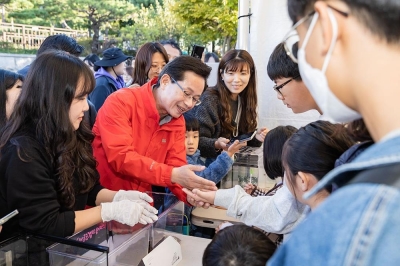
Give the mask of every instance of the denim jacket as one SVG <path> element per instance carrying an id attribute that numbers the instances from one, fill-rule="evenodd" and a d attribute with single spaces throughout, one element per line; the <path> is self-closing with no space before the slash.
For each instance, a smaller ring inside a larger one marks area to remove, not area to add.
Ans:
<path id="1" fill-rule="evenodd" d="M 197 175 L 216 183 L 220 182 L 222 179 L 228 172 L 231 168 L 233 163 L 233 159 L 229 156 L 227 152 L 223 152 L 217 156 L 216 160 L 210 164 L 207 168 L 202 171 L 195 172 Z M 187 160 L 188 164 L 197 165 L 205 165 L 203 161 L 200 158 L 200 150 L 198 150 L 192 155 L 187 155 Z"/>
<path id="2" fill-rule="evenodd" d="M 351 174 L 385 165 L 400 164 L 400 135 L 375 144 L 366 150 L 351 163 L 336 168 L 326 175 L 305 197 L 309 197 L 327 185 L 335 184 L 340 187 L 308 216 L 306 221 L 296 228 L 287 242 L 282 245 L 266 265 L 325 265 L 329 266 L 346 265 L 400 265 L 400 190 L 394 187 L 380 184 L 360 183 L 345 185 Z"/>

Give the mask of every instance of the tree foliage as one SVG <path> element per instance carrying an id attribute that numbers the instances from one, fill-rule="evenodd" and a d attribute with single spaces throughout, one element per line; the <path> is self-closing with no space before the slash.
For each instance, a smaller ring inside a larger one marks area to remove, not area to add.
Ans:
<path id="1" fill-rule="evenodd" d="M 23 0 L 17 0 L 11 2 L 7 7 L 9 12 L 9 16 L 15 19 L 17 23 L 26 24 L 36 25 L 41 26 L 59 26 L 58 19 L 59 21 L 59 16 L 62 12 L 62 7 L 65 3 L 65 1 L 60 1 L 60 3 L 56 4 L 51 0 L 35 0 L 31 1 Z"/>
<path id="2" fill-rule="evenodd" d="M 8 14 L 20 23 L 37 25 L 42 26 L 50 26 L 80 29 L 88 29 L 92 37 L 91 52 L 98 54 L 101 52 L 100 41 L 99 42 L 101 30 L 105 31 L 107 37 L 107 33 L 111 28 L 114 22 L 125 19 L 125 17 L 134 12 L 135 8 L 133 4 L 131 4 L 124 0 L 108 0 L 104 1 L 94 0 L 35 0 L 31 1 L 21 0 L 17 0 L 9 7 L 13 11 Z"/>
<path id="3" fill-rule="evenodd" d="M 156 6 L 157 3 L 162 5 L 163 3 L 163 1 L 162 0 L 156 1 L 158 0 L 126 0 L 129 2 L 134 5 L 138 7 L 142 7 L 149 8 L 151 6 Z"/>
<path id="4" fill-rule="evenodd" d="M 13 18 L 15 23 L 43 26 L 51 26 L 87 30 L 92 38 L 90 48 L 93 53 L 101 54 L 101 44 L 103 40 L 114 39 L 123 43 L 126 49 L 134 50 L 146 42 L 172 38 L 178 41 L 184 50 L 189 51 L 189 47 L 194 44 L 204 45 L 210 42 L 224 44 L 225 49 L 229 49 L 236 38 L 238 4 L 238 0 L 0 0 L 0 4 L 4 3 L 8 14 L 8 19 Z"/>
<path id="5" fill-rule="evenodd" d="M 215 41 L 222 38 L 226 44 L 226 48 L 229 49 L 231 45 L 231 41 L 236 39 L 238 8 L 238 0 L 180 0 L 175 2 L 173 9 L 175 13 L 182 21 L 188 25 L 187 31 L 190 35 L 197 36 L 205 43 Z"/>
<path id="6" fill-rule="evenodd" d="M 172 38 L 179 41 L 183 36 L 184 28 L 182 24 L 171 11 L 171 7 L 174 2 L 173 0 L 164 0 L 162 5 L 156 1 L 154 6 L 147 8 L 143 6 L 136 12 L 132 14 L 129 19 L 130 23 L 123 28 L 121 28 L 121 36 L 124 40 L 129 42 L 129 46 L 136 49 L 146 42 L 153 41 L 160 41 L 160 40 Z"/>
<path id="7" fill-rule="evenodd" d="M 134 6 L 126 1 L 120 0 L 99 1 L 97 0 L 68 0 L 68 5 L 70 9 L 66 12 L 70 12 L 70 15 L 87 20 L 91 30 L 93 31 L 93 37 L 91 47 L 92 53 L 98 54 L 101 50 L 99 41 L 101 28 L 105 26 L 106 37 L 108 38 L 107 33 L 115 22 L 119 20 L 124 19 L 135 10 Z"/>

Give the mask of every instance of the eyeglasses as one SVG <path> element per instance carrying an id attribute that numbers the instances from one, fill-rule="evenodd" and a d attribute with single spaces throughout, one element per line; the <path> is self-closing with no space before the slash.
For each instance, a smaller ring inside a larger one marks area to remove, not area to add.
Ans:
<path id="1" fill-rule="evenodd" d="M 155 71 L 160 71 L 160 73 L 163 68 L 164 68 L 165 64 L 161 64 L 163 65 L 151 65 L 151 67 L 150 67 L 152 71 L 157 72 Z"/>
<path id="2" fill-rule="evenodd" d="M 298 75 L 294 77 L 285 82 L 278 86 L 276 85 L 272 88 L 278 93 L 284 98 L 284 97 L 280 90 L 286 85 L 291 82 L 291 81 L 300 77 L 300 75 Z"/>
<path id="3" fill-rule="evenodd" d="M 299 36 L 296 30 L 297 27 L 301 24 L 308 20 L 309 18 L 313 17 L 316 11 L 312 11 L 311 13 L 302 18 L 293 25 L 290 30 L 285 36 L 284 41 L 284 47 L 287 55 L 291 58 L 293 62 L 298 63 L 297 55 L 298 47 Z M 329 8 L 337 12 L 347 18 L 350 14 L 340 10 L 339 10 L 329 5 L 328 6 Z"/>
<path id="4" fill-rule="evenodd" d="M 170 76 L 171 80 L 181 89 L 183 93 L 186 98 L 191 99 L 195 106 L 197 106 L 201 104 L 201 103 L 200 99 L 196 97 L 196 98 L 188 93 L 187 92 L 187 91 L 183 89 L 175 79 Z"/>

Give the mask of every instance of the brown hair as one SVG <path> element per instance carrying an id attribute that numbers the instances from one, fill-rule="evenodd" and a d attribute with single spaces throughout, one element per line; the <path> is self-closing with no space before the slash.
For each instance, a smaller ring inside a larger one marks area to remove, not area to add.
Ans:
<path id="1" fill-rule="evenodd" d="M 160 43 L 156 42 L 149 42 L 142 45 L 139 49 L 136 55 L 133 72 L 133 79 L 132 84 L 138 84 L 141 86 L 148 81 L 148 73 L 151 67 L 152 63 L 152 58 L 155 53 L 161 53 L 164 59 L 167 64 L 169 62 L 168 55 L 164 47 Z"/>
<path id="2" fill-rule="evenodd" d="M 244 50 L 233 49 L 227 52 L 220 61 L 218 69 L 218 77 L 216 86 L 212 89 L 206 91 L 217 95 L 221 103 L 222 109 L 222 114 L 221 112 L 220 117 L 222 132 L 222 136 L 228 137 L 231 135 L 235 128 L 232 124 L 232 114 L 230 104 L 230 92 L 226 86 L 222 78 L 222 72 L 242 70 L 246 64 L 250 73 L 250 78 L 247 86 L 239 95 L 242 100 L 242 109 L 238 131 L 242 133 L 247 133 L 255 130 L 257 126 L 257 102 L 256 79 L 256 71 L 254 62 L 250 54 Z"/>

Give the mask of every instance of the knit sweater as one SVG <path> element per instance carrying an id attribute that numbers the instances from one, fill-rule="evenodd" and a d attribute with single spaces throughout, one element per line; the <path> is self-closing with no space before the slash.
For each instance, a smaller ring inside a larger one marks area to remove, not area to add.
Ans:
<path id="1" fill-rule="evenodd" d="M 231 168 L 233 163 L 233 159 L 229 156 L 227 152 L 222 152 L 215 161 L 210 164 L 207 168 L 202 171 L 194 172 L 199 176 L 212 181 L 216 183 L 220 182 L 222 179 L 228 172 Z M 204 165 L 204 162 L 200 158 L 200 151 L 198 150 L 192 155 L 187 155 L 187 160 L 188 164 L 197 165 Z"/>
<path id="2" fill-rule="evenodd" d="M 222 113 L 222 105 L 220 104 L 220 100 L 217 95 L 208 92 L 204 92 L 201 97 L 201 104 L 195 107 L 188 112 L 199 120 L 200 126 L 200 135 L 199 148 L 202 157 L 209 158 L 215 158 L 221 153 L 215 149 L 215 143 L 219 137 L 224 137 L 230 139 L 234 136 L 232 135 L 226 136 L 222 136 L 222 126 L 220 121 L 220 117 Z M 247 143 L 248 146 L 259 147 L 262 143 L 255 138 Z M 250 132 L 239 132 L 238 135 L 249 133 Z"/>

